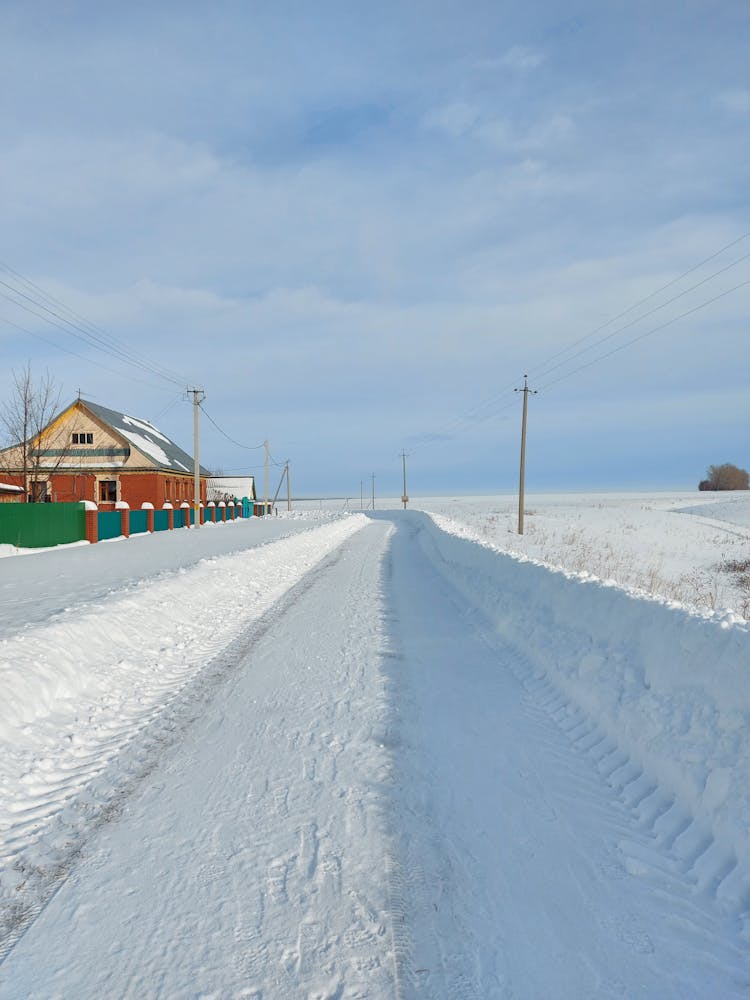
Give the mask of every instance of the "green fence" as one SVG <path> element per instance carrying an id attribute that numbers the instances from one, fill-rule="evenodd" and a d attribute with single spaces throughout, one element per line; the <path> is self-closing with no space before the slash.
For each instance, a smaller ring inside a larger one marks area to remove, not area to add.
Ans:
<path id="1" fill-rule="evenodd" d="M 154 530 L 157 531 L 168 530 L 169 523 L 168 510 L 154 510 Z"/>
<path id="2" fill-rule="evenodd" d="M 146 510 L 131 510 L 130 515 L 130 534 L 145 533 L 148 529 L 148 515 Z"/>
<path id="3" fill-rule="evenodd" d="M 33 548 L 53 546 L 85 539 L 85 511 L 82 503 L 44 503 L 38 504 L 0 503 L 0 542 L 26 548 Z"/>
<path id="4" fill-rule="evenodd" d="M 99 541 L 120 537 L 122 533 L 121 523 L 121 515 L 119 510 L 113 511 L 98 511 L 98 537 Z"/>

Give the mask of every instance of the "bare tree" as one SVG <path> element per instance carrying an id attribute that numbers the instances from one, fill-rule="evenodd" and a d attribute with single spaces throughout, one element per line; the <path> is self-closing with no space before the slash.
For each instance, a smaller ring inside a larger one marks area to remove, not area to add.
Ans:
<path id="1" fill-rule="evenodd" d="M 699 485 L 700 490 L 724 491 L 729 490 L 746 490 L 750 488 L 750 478 L 747 471 L 739 468 L 729 462 L 721 465 L 711 465 L 707 471 L 707 479 L 702 481 Z"/>
<path id="2" fill-rule="evenodd" d="M 21 477 L 25 502 L 33 502 L 42 498 L 40 486 L 61 462 L 62 454 L 52 457 L 48 450 L 54 448 L 58 435 L 49 427 L 60 408 L 60 388 L 47 371 L 36 380 L 32 374 L 31 367 L 28 362 L 22 370 L 12 372 L 13 384 L 10 397 L 0 407 L 0 425 L 4 430 L 9 447 L 0 454 L 0 462 L 5 470 Z"/>

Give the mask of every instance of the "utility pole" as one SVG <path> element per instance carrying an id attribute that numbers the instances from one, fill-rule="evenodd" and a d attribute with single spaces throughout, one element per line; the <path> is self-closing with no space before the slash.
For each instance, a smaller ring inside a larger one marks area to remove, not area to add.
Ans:
<path id="1" fill-rule="evenodd" d="M 403 472 L 403 491 L 401 499 L 403 504 L 404 509 L 406 509 L 409 498 L 407 494 L 406 475 L 406 453 L 402 448 Z"/>
<path id="2" fill-rule="evenodd" d="M 372 510 L 375 511 L 375 474 L 373 473 L 371 477 L 372 481 Z"/>
<path id="3" fill-rule="evenodd" d="M 521 390 L 517 388 L 513 391 L 523 393 L 523 406 L 520 465 L 519 494 L 518 533 L 522 535 L 524 532 L 524 502 L 525 480 L 525 453 L 526 441 L 527 409 L 528 397 L 529 393 L 536 394 L 537 390 L 532 390 L 528 388 L 527 375 L 524 375 L 524 386 Z"/>
<path id="4" fill-rule="evenodd" d="M 187 391 L 192 392 L 193 396 L 194 416 L 194 525 L 197 529 L 200 525 L 200 505 L 201 501 L 200 492 L 199 428 L 199 408 L 200 404 L 205 398 L 205 393 L 202 389 L 196 388 Z"/>
<path id="5" fill-rule="evenodd" d="M 287 509 L 289 512 L 292 510 L 291 501 L 291 489 L 290 485 L 289 460 L 287 460 L 286 465 L 286 471 L 287 493 Z"/>
<path id="6" fill-rule="evenodd" d="M 263 513 L 265 517 L 268 513 L 269 483 L 269 443 L 267 439 L 264 442 L 265 455 L 264 470 L 264 509 Z"/>

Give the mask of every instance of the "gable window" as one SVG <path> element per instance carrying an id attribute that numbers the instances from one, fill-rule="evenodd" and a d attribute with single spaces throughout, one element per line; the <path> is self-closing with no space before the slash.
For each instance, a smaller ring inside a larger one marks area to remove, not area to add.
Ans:
<path id="1" fill-rule="evenodd" d="M 117 498 L 117 480 L 101 480 L 99 484 L 100 502 L 116 502 Z"/>
<path id="2" fill-rule="evenodd" d="M 81 445 L 88 444 L 93 444 L 93 432 L 74 432 L 72 435 L 72 443 Z"/>

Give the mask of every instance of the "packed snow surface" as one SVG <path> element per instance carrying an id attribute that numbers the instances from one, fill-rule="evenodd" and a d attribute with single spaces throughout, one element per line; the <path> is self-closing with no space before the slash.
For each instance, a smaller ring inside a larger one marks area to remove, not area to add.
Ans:
<path id="1" fill-rule="evenodd" d="M 548 505 L 541 553 L 510 545 L 511 501 L 424 501 L 426 510 L 253 521 L 0 561 L 0 595 L 8 598 L 0 633 L 0 993 L 3 997 L 502 998 L 721 998 L 750 996 L 750 630 L 738 612 L 654 595 L 622 571 L 658 558 L 661 580 L 672 580 L 748 550 L 741 517 L 706 517 L 695 497 L 633 500 L 611 500 L 608 522 L 597 503 L 567 497 Z M 593 568 L 566 565 L 563 523 L 575 514 L 612 547 L 621 569 L 602 580 Z M 740 541 L 709 557 L 711 534 L 690 553 L 690 540 L 721 523 Z M 31 598 L 47 565 L 50 578 L 37 609 Z M 666 525 L 682 523 L 686 550 Z M 641 544 L 618 526 L 626 516 Z"/>

